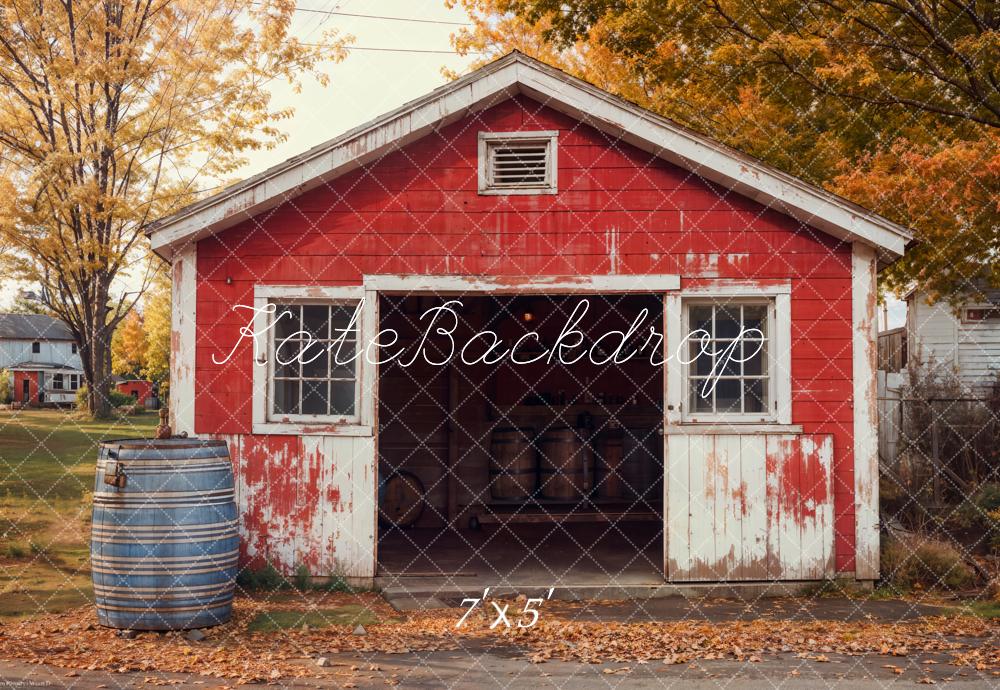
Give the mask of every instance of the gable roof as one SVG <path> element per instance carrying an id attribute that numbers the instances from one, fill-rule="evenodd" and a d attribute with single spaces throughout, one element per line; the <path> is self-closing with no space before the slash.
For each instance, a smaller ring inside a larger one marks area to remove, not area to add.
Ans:
<path id="1" fill-rule="evenodd" d="M 863 242 L 877 248 L 881 261 L 891 261 L 902 255 L 913 235 L 905 228 L 854 203 L 804 181 L 523 54 L 515 51 L 465 76 L 271 168 L 193 204 L 147 228 L 153 250 L 169 260 L 175 248 L 219 232 L 410 143 L 465 116 L 490 107 L 521 93 L 617 138 L 840 239 Z"/>
<path id="2" fill-rule="evenodd" d="M 0 339 L 10 339 L 40 341 L 72 341 L 74 338 L 69 328 L 62 320 L 47 315 L 0 313 Z"/>

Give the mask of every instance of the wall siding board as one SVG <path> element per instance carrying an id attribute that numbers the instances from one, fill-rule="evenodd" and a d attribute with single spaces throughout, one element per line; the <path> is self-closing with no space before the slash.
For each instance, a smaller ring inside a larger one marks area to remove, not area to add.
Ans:
<path id="1" fill-rule="evenodd" d="M 250 315 L 232 311 L 232 303 L 251 304 L 254 284 L 357 285 L 365 274 L 479 274 L 493 276 L 662 273 L 682 275 L 684 281 L 727 279 L 786 280 L 792 283 L 792 420 L 810 434 L 834 434 L 831 461 L 835 472 L 829 532 L 837 531 L 834 554 L 838 570 L 853 568 L 854 532 L 851 398 L 840 385 L 851 377 L 852 247 L 749 199 L 701 181 L 698 176 L 618 141 L 611 150 L 604 135 L 525 97 L 518 97 L 449 125 L 413 144 L 198 243 L 197 248 L 178 260 L 198 266 L 183 279 L 198 296 L 186 337 L 198 326 L 189 375 L 190 432 L 239 436 L 247 558 L 270 557 L 293 569 L 295 559 L 308 559 L 322 569 L 346 568 L 353 577 L 374 575 L 375 490 L 374 438 L 324 439 L 299 448 L 251 434 L 252 347 L 245 341 L 227 363 L 216 366 L 210 357 L 228 353 Z M 684 439 L 669 439 L 669 458 L 688 458 L 685 466 L 672 466 L 667 499 L 681 506 L 685 483 L 715 515 L 715 494 L 728 494 L 729 520 L 733 491 L 757 497 L 741 517 L 736 572 L 782 571 L 782 549 L 775 539 L 771 458 L 761 446 L 739 447 L 740 483 L 706 487 Z M 529 120 L 533 129 L 560 129 L 559 195 L 480 197 L 475 189 L 476 133 L 518 129 Z M 297 526 L 306 544 L 267 544 L 268 529 L 284 529 L 294 505 L 262 489 L 272 468 L 290 471 L 307 456 L 324 459 L 305 473 L 318 479 L 321 528 Z M 693 545 L 706 536 L 712 539 L 712 560 L 731 543 L 696 533 L 705 526 L 668 522 L 667 537 L 678 568 L 693 569 L 695 556 L 682 551 L 682 532 Z"/>
<path id="2" fill-rule="evenodd" d="M 668 443 L 669 500 L 666 509 L 669 534 L 667 557 L 668 578 L 672 581 L 797 580 L 823 579 L 834 574 L 832 517 L 833 513 L 832 474 L 833 440 L 830 435 L 750 434 L 689 435 L 670 436 Z"/>

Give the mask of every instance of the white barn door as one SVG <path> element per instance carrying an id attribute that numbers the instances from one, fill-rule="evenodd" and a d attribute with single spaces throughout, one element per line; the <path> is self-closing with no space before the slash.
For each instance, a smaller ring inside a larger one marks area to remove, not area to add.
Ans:
<path id="1" fill-rule="evenodd" d="M 834 575 L 834 520 L 832 474 L 833 442 L 832 435 L 764 434 L 670 434 L 666 440 L 665 515 L 666 527 L 665 570 L 669 582 L 701 581 L 817 580 Z"/>

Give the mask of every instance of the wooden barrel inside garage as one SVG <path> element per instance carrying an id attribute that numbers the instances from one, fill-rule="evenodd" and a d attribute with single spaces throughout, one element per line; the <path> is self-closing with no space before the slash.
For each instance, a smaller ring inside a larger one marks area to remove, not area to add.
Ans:
<path id="1" fill-rule="evenodd" d="M 643 427 L 629 427 L 624 430 L 623 439 L 623 456 L 621 470 L 626 498 L 642 500 L 652 503 L 662 501 L 663 465 L 662 461 L 663 439 L 653 428 Z"/>
<path id="2" fill-rule="evenodd" d="M 624 441 L 624 431 L 620 428 L 606 430 L 600 434 L 597 485 L 598 494 L 602 497 L 612 499 L 622 499 L 626 497 L 626 486 L 623 475 Z"/>
<path id="3" fill-rule="evenodd" d="M 408 527 L 416 523 L 423 513 L 425 502 L 425 492 L 424 485 L 416 475 L 406 471 L 396 471 L 386 478 L 379 486 L 379 519 L 382 524 L 398 527 Z"/>
<path id="4" fill-rule="evenodd" d="M 535 491 L 538 467 L 536 451 L 533 444 L 534 430 L 529 427 L 514 428 L 506 427 L 494 429 L 492 436 L 489 468 L 490 490 L 493 498 L 499 500 L 523 500 L 531 496 Z"/>
<path id="5" fill-rule="evenodd" d="M 541 493 L 545 498 L 571 500 L 582 498 L 589 494 L 593 486 L 594 466 L 593 455 L 584 435 L 585 431 L 566 427 L 558 427 L 547 430 L 541 437 L 539 443 L 539 485 Z"/>
<path id="6" fill-rule="evenodd" d="M 182 438 L 107 441 L 101 444 L 97 466 L 93 510 L 91 553 L 93 586 L 99 623 L 114 628 L 140 630 L 182 630 L 217 625 L 230 620 L 237 568 L 239 541 L 232 467 L 226 442 Z"/>
<path id="7" fill-rule="evenodd" d="M 642 427 L 631 427 L 620 429 L 609 429 L 600 435 L 597 486 L 599 496 L 610 499 L 633 500 L 641 499 L 653 503 L 661 501 L 663 468 L 662 463 L 662 438 L 654 429 Z"/>

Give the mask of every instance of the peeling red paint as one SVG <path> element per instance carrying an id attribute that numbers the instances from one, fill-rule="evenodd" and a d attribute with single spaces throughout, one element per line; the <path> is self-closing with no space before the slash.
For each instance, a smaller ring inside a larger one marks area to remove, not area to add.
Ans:
<path id="1" fill-rule="evenodd" d="M 742 481 L 737 490 L 732 493 L 732 499 L 739 507 L 739 511 L 741 516 L 745 517 L 749 514 L 747 500 L 747 483 Z"/>
<path id="2" fill-rule="evenodd" d="M 308 440 L 345 431 L 339 424 L 310 425 L 290 442 L 252 435 L 252 363 L 247 342 L 224 370 L 211 364 L 211 354 L 236 342 L 241 323 L 231 317 L 230 294 L 253 294 L 254 284 L 290 285 L 304 281 L 320 285 L 361 285 L 365 275 L 468 275 L 500 291 L 517 292 L 526 281 L 548 280 L 554 293 L 610 270 L 608 228 L 614 228 L 614 264 L 621 274 L 679 274 L 683 286 L 740 284 L 791 285 L 793 421 L 808 434 L 833 434 L 836 495 L 809 453 L 795 464 L 786 457 L 766 457 L 768 475 L 785 478 L 764 497 L 775 520 L 803 522 L 814 518 L 815 504 L 835 501 L 838 567 L 850 567 L 854 546 L 853 422 L 849 391 L 837 400 L 822 391 L 834 391 L 852 376 L 852 324 L 839 318 L 852 299 L 851 248 L 750 199 L 698 181 L 685 171 L 625 145 L 609 150 L 600 134 L 519 96 L 475 115 L 475 128 L 467 118 L 444 127 L 432 141 L 417 140 L 399 151 L 198 243 L 197 260 L 197 358 L 177 372 L 198 382 L 192 432 L 242 435 L 248 557 L 280 558 L 291 569 L 299 557 L 313 564 L 332 563 L 332 541 L 350 542 L 350 520 L 356 508 L 374 522 L 373 497 L 352 488 L 373 484 L 374 457 L 363 463 L 324 444 L 310 446 Z M 550 198 L 478 196 L 475 187 L 475 130 L 501 127 L 504 116 L 522 123 L 528 113 L 540 129 L 560 129 L 560 183 L 587 169 L 594 186 L 579 191 L 568 188 Z M 764 489 L 722 483 L 710 490 L 731 496 L 744 516 Z M 457 189 L 446 171 L 469 167 L 472 184 Z M 321 221 L 304 234 L 300 227 L 303 212 Z M 421 176 L 413 176 L 414 161 L 436 160 Z M 178 261 L 174 271 L 175 283 L 193 278 Z M 385 186 L 357 184 L 362 179 L 379 179 Z M 171 347 L 176 353 L 180 334 L 171 333 Z M 799 472 L 799 486 L 784 475 Z M 402 227 L 419 227 L 421 232 L 400 233 Z M 480 219 L 470 230 L 469 213 Z"/>

